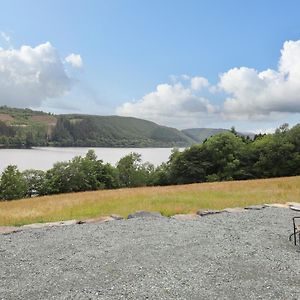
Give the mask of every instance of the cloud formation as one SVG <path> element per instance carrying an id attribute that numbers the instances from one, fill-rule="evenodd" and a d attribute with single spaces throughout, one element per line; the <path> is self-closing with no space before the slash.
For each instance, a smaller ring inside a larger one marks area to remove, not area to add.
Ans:
<path id="1" fill-rule="evenodd" d="M 65 60 L 67 63 L 72 64 L 70 65 L 76 68 L 80 68 L 83 67 L 83 62 L 81 56 L 78 54 L 71 53 L 71 54 L 66 57 Z"/>
<path id="2" fill-rule="evenodd" d="M 175 126 L 179 123 L 186 121 L 186 126 L 193 124 L 200 126 L 205 125 L 208 118 L 221 121 L 228 120 L 264 120 L 292 113 L 300 113 L 300 41 L 286 41 L 282 48 L 277 70 L 268 69 L 263 71 L 258 71 L 252 68 L 245 67 L 233 68 L 220 75 L 217 85 L 210 85 L 207 79 L 201 76 L 191 77 L 187 75 L 171 77 L 173 84 L 159 84 L 154 92 L 149 93 L 137 101 L 127 102 L 117 108 L 117 113 L 121 115 L 140 117 L 152 120 L 163 124 Z"/>
<path id="3" fill-rule="evenodd" d="M 194 90 L 201 90 L 201 89 L 209 86 L 209 83 L 207 79 L 203 77 L 193 77 L 191 80 L 191 88 Z"/>
<path id="4" fill-rule="evenodd" d="M 232 69 L 220 76 L 219 87 L 229 95 L 224 102 L 224 115 L 228 118 L 236 119 L 244 118 L 251 119 L 269 115 L 272 113 L 291 113 L 300 112 L 300 41 L 286 41 L 281 51 L 281 55 L 278 66 L 278 70 L 274 70 L 270 69 L 260 72 L 254 69 L 244 67 Z"/>
<path id="5" fill-rule="evenodd" d="M 195 94 L 191 88 L 177 82 L 172 84 L 161 84 L 157 86 L 155 91 L 145 95 L 143 98 L 135 102 L 127 102 L 118 108 L 117 109 L 117 114 L 121 115 L 138 117 L 152 120 L 159 123 L 172 125 L 178 127 L 182 124 L 186 123 L 187 119 L 200 117 L 214 112 L 215 109 L 206 98 Z"/>
<path id="6" fill-rule="evenodd" d="M 35 47 L 27 46 L 23 46 L 19 49 L 0 49 L 0 105 L 6 105 L 20 107 L 38 107 L 45 100 L 62 96 L 66 94 L 71 89 L 71 79 L 66 72 L 64 65 L 58 54 L 57 50 L 48 42 Z"/>

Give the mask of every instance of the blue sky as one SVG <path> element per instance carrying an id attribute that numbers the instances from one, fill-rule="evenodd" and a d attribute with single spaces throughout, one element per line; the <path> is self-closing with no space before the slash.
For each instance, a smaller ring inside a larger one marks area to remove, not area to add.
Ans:
<path id="1" fill-rule="evenodd" d="M 241 130 L 269 130 L 287 121 L 292 125 L 298 122 L 300 109 L 300 94 L 297 88 L 300 81 L 295 65 L 300 67 L 300 2 L 272 0 L 258 1 L 221 1 L 168 1 L 136 1 L 132 0 L 108 1 L 15 1 L 1 1 L 0 20 L 0 104 L 41 109 L 62 113 L 69 112 L 134 116 L 152 120 L 159 123 L 180 128 L 197 127 L 230 127 L 234 125 Z M 268 68 L 274 71 L 265 75 Z M 30 49 L 21 49 L 26 44 Z M 275 87 L 273 82 L 280 82 Z"/>

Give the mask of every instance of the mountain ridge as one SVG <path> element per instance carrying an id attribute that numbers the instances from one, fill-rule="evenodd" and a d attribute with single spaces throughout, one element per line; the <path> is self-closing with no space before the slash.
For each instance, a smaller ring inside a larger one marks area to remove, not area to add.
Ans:
<path id="1" fill-rule="evenodd" d="M 65 114 L 57 115 L 29 109 L 13 108 L 5 106 L 0 106 L 0 145 L 3 147 L 14 147 L 18 148 L 36 146 L 64 146 L 109 147 L 186 147 L 196 142 L 193 139 L 187 136 L 179 130 L 174 128 L 160 125 L 150 121 L 132 117 L 87 115 L 83 114 Z"/>
<path id="2" fill-rule="evenodd" d="M 217 128 L 191 128 L 180 130 L 172 127 L 160 125 L 155 122 L 134 117 L 126 117 L 114 115 L 105 116 L 86 114 L 55 114 L 32 110 L 27 108 L 13 108 L 5 106 L 0 106 L 0 147 L 13 148 L 19 148 L 37 146 L 61 146 L 100 147 L 186 147 L 196 143 L 201 143 L 206 139 L 213 135 L 223 132 L 230 131 L 227 129 Z"/>

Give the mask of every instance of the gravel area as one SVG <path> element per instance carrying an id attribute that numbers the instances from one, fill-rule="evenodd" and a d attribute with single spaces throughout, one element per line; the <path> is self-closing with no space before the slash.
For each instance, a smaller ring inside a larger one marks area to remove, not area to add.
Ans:
<path id="1" fill-rule="evenodd" d="M 9 235 L 0 235 L 0 299 L 180 299 L 300 299 L 300 248 L 287 240 L 292 230 L 292 217 L 300 213 L 280 208 L 266 208 L 261 210 L 254 210 L 238 213 L 225 213 L 200 217 L 196 220 L 180 220 L 165 218 L 135 218 L 128 220 L 121 220 L 98 224 L 88 224 L 38 229 L 29 229 Z"/>

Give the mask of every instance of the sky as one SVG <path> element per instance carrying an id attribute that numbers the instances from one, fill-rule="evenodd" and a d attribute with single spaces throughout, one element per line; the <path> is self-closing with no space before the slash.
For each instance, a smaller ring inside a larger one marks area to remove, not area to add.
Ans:
<path id="1" fill-rule="evenodd" d="M 300 0 L 247 0 L 243 1 L 235 0 L 153 0 L 149 1 L 133 0 L 87 1 L 53 0 L 0 1 L 0 104 L 15 107 L 24 107 L 56 113 L 81 113 L 103 115 L 133 116 L 180 129 L 196 127 L 229 128 L 233 126 L 239 131 L 270 132 L 285 122 L 293 126 L 299 122 L 300 110 Z"/>

